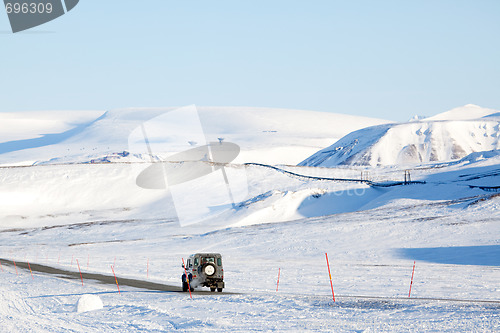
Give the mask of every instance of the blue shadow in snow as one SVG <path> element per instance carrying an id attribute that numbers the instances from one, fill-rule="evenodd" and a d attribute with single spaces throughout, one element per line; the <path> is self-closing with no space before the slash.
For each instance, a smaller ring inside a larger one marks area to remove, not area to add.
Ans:
<path id="1" fill-rule="evenodd" d="M 303 216 L 308 217 L 312 217 L 329 215 L 342 213 L 346 213 L 363 210 L 364 206 L 386 193 L 388 189 L 374 188 L 356 188 L 342 191 L 331 192 L 319 195 L 314 195 L 310 196 L 303 201 L 298 208 L 298 212 Z"/>
<path id="2" fill-rule="evenodd" d="M 75 135 L 80 133 L 88 127 L 98 121 L 102 119 L 106 116 L 107 112 L 100 117 L 93 121 L 89 123 L 79 125 L 72 129 L 61 133 L 53 134 L 46 134 L 39 138 L 11 141 L 0 143 L 0 154 L 8 153 L 16 151 L 47 146 L 59 143 Z"/>
<path id="3" fill-rule="evenodd" d="M 484 246 L 472 246 L 450 247 L 422 248 L 405 248 L 397 250 L 401 257 L 410 259 L 430 262 L 444 264 L 469 265 L 500 266 L 500 245 L 486 245 Z"/>
<path id="4" fill-rule="evenodd" d="M 85 294 L 99 295 L 110 294 L 131 293 L 179 293 L 175 291 L 152 290 L 141 290 L 127 291 L 121 290 L 120 292 L 116 291 L 112 291 L 92 292 L 79 293 L 61 294 L 48 294 L 44 295 L 27 297 L 28 299 L 35 298 L 45 298 L 60 297 L 81 296 Z"/>

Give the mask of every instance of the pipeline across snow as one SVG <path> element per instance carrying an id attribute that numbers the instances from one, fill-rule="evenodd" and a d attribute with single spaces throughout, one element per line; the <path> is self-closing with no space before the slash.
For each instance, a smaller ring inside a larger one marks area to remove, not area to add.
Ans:
<path id="1" fill-rule="evenodd" d="M 269 168 L 290 176 L 305 179 L 323 181 L 345 182 L 360 183 L 366 184 L 372 187 L 388 187 L 404 185 L 421 184 L 426 184 L 426 181 L 398 181 L 378 182 L 374 182 L 369 180 L 349 178 L 340 178 L 320 177 L 304 175 L 282 169 L 275 166 L 265 164 L 257 163 L 245 163 L 244 166 L 257 166 L 262 167 Z"/>

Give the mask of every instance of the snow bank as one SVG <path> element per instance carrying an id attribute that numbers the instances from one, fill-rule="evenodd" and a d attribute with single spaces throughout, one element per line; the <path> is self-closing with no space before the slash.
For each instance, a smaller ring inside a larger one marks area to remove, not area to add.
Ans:
<path id="1" fill-rule="evenodd" d="M 79 313 L 103 309 L 103 303 L 99 296 L 95 295 L 86 294 L 81 297 L 78 301 L 76 306 L 78 314 Z"/>

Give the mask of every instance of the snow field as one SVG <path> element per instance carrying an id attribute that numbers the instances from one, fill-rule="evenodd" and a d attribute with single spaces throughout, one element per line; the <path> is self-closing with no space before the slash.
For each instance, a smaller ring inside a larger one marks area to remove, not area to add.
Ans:
<path id="1" fill-rule="evenodd" d="M 246 108 L 200 108 L 200 119 L 207 141 L 225 140 L 239 144 L 243 153 L 226 169 L 246 172 L 247 198 L 202 224 L 179 226 L 171 190 L 144 190 L 136 186 L 136 176 L 148 166 L 148 154 L 118 155 L 127 149 L 128 134 L 143 122 L 162 114 L 167 109 L 126 109 L 54 122 L 34 123 L 32 131 L 21 137 L 14 131 L 4 133 L 0 149 L 9 150 L 21 141 L 33 147 L 1 153 L 0 186 L 0 258 L 44 264 L 77 272 L 77 258 L 83 271 L 111 275 L 111 264 L 119 279 L 127 277 L 180 286 L 181 259 L 195 252 L 219 252 L 223 255 L 226 287 L 223 294 L 195 294 L 192 301 L 187 294 L 154 292 L 124 287 L 119 295 L 115 285 L 103 285 L 91 280 L 70 280 L 35 272 L 33 279 L 28 271 L 4 265 L 0 271 L 0 331 L 72 332 L 103 331 L 312 331 L 393 332 L 416 331 L 497 331 L 500 324 L 499 303 L 500 251 L 500 195 L 482 190 L 477 186 L 498 186 L 500 175 L 498 151 L 482 151 L 451 161 L 374 168 L 367 166 L 327 168 L 290 166 L 355 129 L 384 123 L 378 120 L 300 111 Z M 455 134 L 474 133 L 484 149 L 499 140 L 493 110 L 469 106 L 441 116 L 434 129 L 446 127 L 454 115 L 460 115 L 461 126 L 452 126 Z M 410 169 L 412 178 L 426 184 L 380 188 L 357 182 L 320 181 L 291 176 L 265 167 L 241 164 L 245 162 L 281 164 L 280 168 L 303 175 L 334 178 L 367 179 L 378 182 L 401 181 L 405 170 Z M 423 122 L 384 126 L 401 128 L 385 146 L 412 138 L 424 138 Z M 85 295 L 101 298 L 103 309 L 77 313 L 75 306 Z M 337 302 L 333 303 L 324 252 L 328 252 Z M 438 142 L 449 156 L 452 146 L 445 135 Z M 61 141 L 53 145 L 44 145 L 45 133 L 62 134 L 48 139 Z M 407 298 L 414 260 L 416 264 L 411 300 Z M 186 190 L 203 192 L 202 180 Z M 487 116 L 480 124 L 463 119 L 468 113 L 472 119 Z M 280 288 L 276 293 L 277 269 L 281 269 Z M 95 159 L 112 163 L 88 164 Z M 80 132 L 68 132 L 77 126 Z M 160 151 L 153 158 L 164 157 Z"/>
<path id="2" fill-rule="evenodd" d="M 330 331 L 334 330 L 349 331 L 411 331 L 415 330 L 452 331 L 460 330 L 485 332 L 494 330 L 499 323 L 498 304 L 454 302 L 423 300 L 384 299 L 337 296 L 337 302 L 333 303 L 330 295 L 294 295 L 270 292 L 252 292 L 241 295 L 195 295 L 191 301 L 187 294 L 162 293 L 126 290 L 120 295 L 110 286 L 87 285 L 82 288 L 77 281 L 68 281 L 50 277 L 39 276 L 33 281 L 29 276 L 17 277 L 12 273 L 2 273 L 2 279 L 14 284 L 9 288 L 20 291 L 1 294 L 7 301 L 1 301 L 0 321 L 4 318 L 7 328 L 22 331 L 33 329 L 43 332 L 58 331 L 82 331 L 88 329 L 102 330 L 153 331 L 190 331 L 203 330 L 214 331 L 285 330 Z M 98 294 L 105 304 L 102 310 L 84 313 L 75 313 L 74 304 L 82 295 L 91 292 Z M 37 290 L 44 290 L 41 296 Z"/>
<path id="3" fill-rule="evenodd" d="M 464 222 L 458 224 L 454 209 L 398 205 L 389 215 L 387 209 L 338 215 L 277 224 L 267 224 L 222 230 L 204 234 L 184 234 L 183 229 L 172 223 L 147 222 L 143 221 L 53 229 L 33 229 L 21 238 L 17 232 L 1 232 L 2 244 L 16 245 L 20 250 L 33 249 L 28 258 L 38 253 L 42 263 L 46 260 L 42 254 L 54 245 L 65 247 L 60 266 L 68 268 L 73 254 L 89 252 L 91 271 L 107 272 L 116 255 L 115 269 L 118 275 L 146 278 L 146 257 L 150 257 L 150 280 L 179 284 L 181 271 L 180 258 L 188 254 L 185 248 L 203 251 L 217 249 L 223 253 L 228 290 L 244 294 L 194 295 L 193 301 L 185 294 L 145 292 L 123 288 L 120 296 L 113 285 L 102 286 L 86 280 L 83 288 L 78 280 L 69 281 L 39 274 L 32 280 L 27 270 L 16 276 L 12 267 L 4 267 L 1 280 L 10 288 L 2 291 L 0 318 L 4 327 L 20 330 L 35 329 L 39 331 L 81 331 L 92 328 L 97 330 L 158 331 L 246 331 L 250 330 L 367 331 L 494 331 L 499 325 L 499 305 L 495 303 L 451 302 L 434 300 L 406 300 L 414 258 L 401 258 L 399 250 L 409 243 L 416 247 L 462 244 L 471 241 L 495 243 L 495 221 L 483 221 L 484 216 L 468 210 L 459 214 Z M 454 298 L 469 300 L 499 300 L 498 266 L 437 264 L 417 261 L 413 291 L 413 297 Z M 96 292 L 106 306 L 101 310 L 78 314 L 74 312 L 74 305 L 81 295 Z M 332 303 L 324 251 L 329 253 L 337 302 Z M 451 214 L 433 220 L 432 229 L 426 221 L 438 212 Z M 281 267 L 280 290 L 275 292 L 277 268 Z M 57 251 L 51 251 L 48 261 L 55 266 Z M 398 299 L 363 298 L 359 296 L 394 296 Z M 54 243 L 43 246 L 55 234 L 60 235 Z M 96 243 L 66 246 L 90 239 Z M 404 216 L 393 218 L 398 210 L 405 210 Z M 131 236 L 145 238 L 140 241 L 131 240 Z"/>

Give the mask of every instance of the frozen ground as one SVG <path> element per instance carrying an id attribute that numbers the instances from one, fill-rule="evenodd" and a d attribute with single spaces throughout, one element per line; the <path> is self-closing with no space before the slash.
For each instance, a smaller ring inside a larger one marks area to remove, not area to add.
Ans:
<path id="1" fill-rule="evenodd" d="M 119 295 L 97 287 L 87 287 L 86 292 L 97 293 L 104 303 L 104 309 L 81 313 L 75 312 L 75 305 L 82 291 L 69 282 L 46 278 L 41 282 L 11 280 L 20 290 L 39 288 L 46 291 L 42 297 L 24 292 L 1 291 L 2 303 L 2 331 L 71 332 L 106 331 L 151 332 L 180 331 L 279 331 L 343 331 L 352 332 L 385 331 L 403 332 L 408 331 L 460 331 L 491 332 L 498 329 L 498 304 L 447 302 L 438 301 L 369 299 L 338 297 L 336 304 L 322 296 L 279 295 L 273 294 L 218 295 L 190 298 L 183 294 L 149 292 L 130 290 Z M 67 288 L 65 293 L 60 293 L 60 288 Z"/>
<path id="2" fill-rule="evenodd" d="M 187 231 L 168 221 L 146 221 L 120 222 L 1 232 L 2 255 L 77 271 L 76 258 L 84 270 L 111 274 L 110 265 L 114 264 L 117 275 L 179 285 L 180 259 L 193 251 L 220 251 L 224 254 L 227 291 L 240 294 L 194 295 L 192 301 L 187 294 L 146 292 L 122 287 L 122 295 L 116 294 L 116 285 L 103 286 L 87 280 L 82 288 L 79 280 L 67 280 L 35 273 L 33 280 L 29 272 L 20 270 L 18 277 L 13 267 L 3 266 L 0 300 L 0 320 L 7 331 L 85 331 L 89 329 L 131 331 L 207 330 L 216 331 L 276 330 L 365 331 L 496 331 L 500 322 L 500 309 L 498 223 L 498 197 L 465 209 L 449 207 L 450 203 L 441 204 L 408 202 L 370 211 L 342 214 L 275 224 L 266 224 L 224 229 L 205 233 Z M 76 313 L 76 303 L 84 293 L 97 293 L 103 301 L 104 309 L 93 312 Z M 332 302 L 324 252 L 329 253 L 337 302 Z M 415 299 L 407 299 L 413 261 L 417 260 L 412 295 Z M 275 292 L 278 267 L 281 271 L 279 291 Z"/>
<path id="3" fill-rule="evenodd" d="M 37 160 L 45 162 L 27 166 L 24 159 L 15 160 L 26 151 L 4 153 L 10 167 L 1 168 L 0 194 L 5 205 L 1 206 L 0 258 L 42 264 L 78 272 L 78 264 L 82 271 L 112 275 L 111 264 L 119 278 L 130 278 L 180 286 L 181 260 L 193 252 L 212 251 L 221 252 L 224 259 L 226 289 L 224 293 L 195 293 L 192 300 L 184 293 L 156 292 L 122 286 L 120 295 L 115 285 L 88 280 L 73 280 L 29 271 L 3 264 L 0 271 L 0 331 L 71 332 L 106 331 L 326 331 L 370 332 L 377 331 L 491 332 L 500 330 L 500 196 L 497 188 L 500 184 L 500 157 L 497 151 L 472 153 L 461 160 L 411 166 L 411 179 L 426 183 L 385 187 L 403 179 L 405 169 L 395 166 L 380 168 L 322 168 L 283 166 L 279 168 L 301 175 L 352 180 L 348 181 L 319 180 L 294 176 L 263 166 L 235 164 L 227 167 L 229 175 L 232 171 L 244 172 L 248 188 L 244 199 L 206 223 L 179 226 L 169 191 L 154 191 L 137 188 L 134 177 L 144 168 L 144 161 L 118 158 L 109 163 L 77 164 L 90 155 L 53 156 L 56 162 L 41 158 L 50 152 L 50 147 L 39 147 L 29 153 Z M 84 294 L 97 294 L 104 304 L 102 309 L 78 313 L 77 304 Z M 330 259 L 336 303 L 332 299 L 325 257 L 326 251 Z M 416 264 L 411 299 L 408 295 L 414 260 Z M 202 191 L 204 183 L 190 184 L 193 193 Z M 276 288 L 278 270 L 282 271 L 278 292 Z M 372 180 L 371 184 L 355 181 L 362 178 Z M 67 149 L 58 144 L 55 151 Z M 26 165 L 14 167 L 17 161 Z"/>

